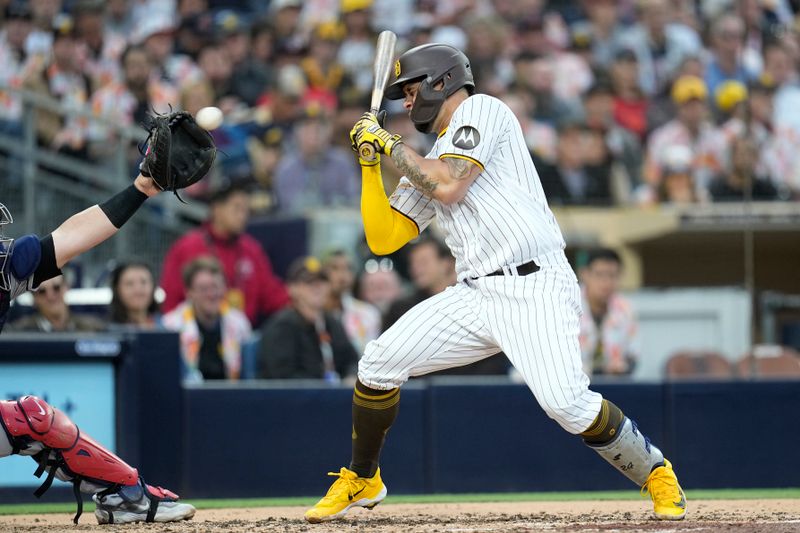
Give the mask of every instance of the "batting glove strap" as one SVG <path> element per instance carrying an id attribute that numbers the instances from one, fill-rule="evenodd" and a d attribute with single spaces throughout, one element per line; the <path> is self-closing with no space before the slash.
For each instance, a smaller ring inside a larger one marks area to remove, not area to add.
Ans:
<path id="1" fill-rule="evenodd" d="M 358 140 L 357 144 L 360 145 L 366 142 L 372 144 L 378 152 L 390 155 L 393 148 L 397 143 L 402 142 L 402 137 L 397 134 L 392 134 L 384 129 L 377 123 L 373 123 L 361 131 L 358 136 Z"/>

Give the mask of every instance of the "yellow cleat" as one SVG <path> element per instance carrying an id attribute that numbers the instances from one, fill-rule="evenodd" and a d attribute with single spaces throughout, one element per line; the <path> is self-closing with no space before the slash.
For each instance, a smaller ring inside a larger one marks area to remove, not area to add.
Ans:
<path id="1" fill-rule="evenodd" d="M 379 468 L 372 478 L 361 478 L 354 472 L 346 468 L 341 468 L 339 473 L 331 472 L 327 474 L 338 478 L 332 485 L 325 496 L 303 515 L 308 523 L 317 523 L 334 520 L 343 517 L 350 508 L 358 506 L 372 509 L 386 497 L 387 490 L 381 479 Z"/>
<path id="2" fill-rule="evenodd" d="M 682 520 L 686 513 L 686 498 L 669 461 L 664 459 L 665 465 L 652 471 L 641 490 L 642 495 L 649 493 L 654 503 L 654 514 L 657 519 L 668 520 Z"/>

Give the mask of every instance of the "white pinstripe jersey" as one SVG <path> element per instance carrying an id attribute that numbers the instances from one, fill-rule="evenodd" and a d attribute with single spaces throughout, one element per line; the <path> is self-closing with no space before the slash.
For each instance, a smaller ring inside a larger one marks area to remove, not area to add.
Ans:
<path id="1" fill-rule="evenodd" d="M 472 95 L 458 106 L 445 133 L 439 137 L 426 158 L 462 157 L 484 168 L 460 202 L 447 205 L 423 195 L 404 177 L 389 200 L 393 207 L 415 221 L 421 231 L 437 216 L 445 236 L 445 241 L 456 259 L 456 269 L 459 280 L 484 276 L 506 266 L 523 264 L 539 256 L 565 248 L 565 243 L 554 216 L 548 206 L 539 177 L 531 158 L 518 121 L 506 104 L 489 95 Z"/>

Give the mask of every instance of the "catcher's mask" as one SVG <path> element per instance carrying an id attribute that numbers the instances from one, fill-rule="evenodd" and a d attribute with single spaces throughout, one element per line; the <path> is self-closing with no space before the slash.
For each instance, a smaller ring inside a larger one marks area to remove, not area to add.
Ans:
<path id="1" fill-rule="evenodd" d="M 410 117 L 418 131 L 429 133 L 442 105 L 447 98 L 463 87 L 472 95 L 476 91 L 469 60 L 462 52 L 448 45 L 435 43 L 418 46 L 403 53 L 396 61 L 392 78 L 385 92 L 386 98 L 396 100 L 404 98 L 403 86 L 409 83 L 420 81 L 414 104 L 411 110 Z M 440 81 L 443 85 L 441 90 L 433 89 Z"/>
<path id="2" fill-rule="evenodd" d="M 13 218 L 7 208 L 0 202 L 0 290 L 10 290 L 10 285 L 7 270 L 6 270 L 14 240 L 15 239 L 4 236 L 4 226 L 9 225 L 13 222 Z"/>

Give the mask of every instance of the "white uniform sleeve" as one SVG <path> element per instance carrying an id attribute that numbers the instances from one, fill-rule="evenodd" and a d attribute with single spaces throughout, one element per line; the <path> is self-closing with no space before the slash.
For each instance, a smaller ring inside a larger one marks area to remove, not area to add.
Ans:
<path id="1" fill-rule="evenodd" d="M 397 187 L 389 199 L 391 207 L 413 220 L 419 228 L 420 233 L 427 227 L 436 215 L 432 200 L 417 190 L 407 178 L 402 177 Z"/>
<path id="2" fill-rule="evenodd" d="M 475 95 L 464 101 L 456 110 L 447 129 L 440 152 L 439 158 L 456 156 L 470 160 L 484 169 L 496 150 L 499 141 L 506 132 L 510 110 L 504 103 L 497 99 L 486 95 Z"/>

